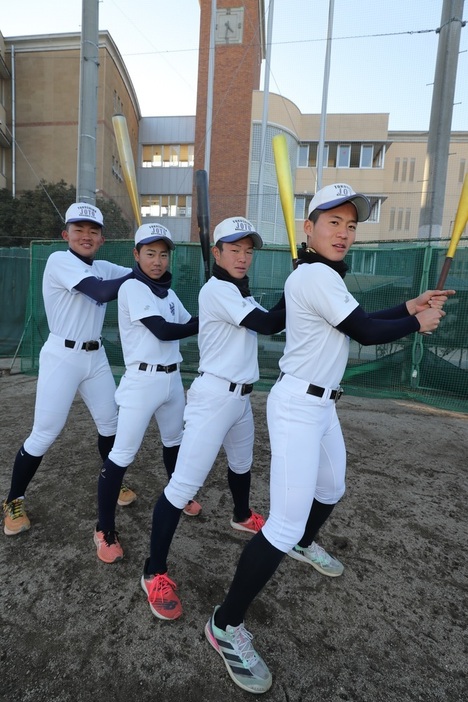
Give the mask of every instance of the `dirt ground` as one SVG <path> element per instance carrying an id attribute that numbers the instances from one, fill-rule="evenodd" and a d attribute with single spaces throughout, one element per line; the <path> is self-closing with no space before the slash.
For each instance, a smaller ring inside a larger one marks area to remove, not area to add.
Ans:
<path id="1" fill-rule="evenodd" d="M 251 607 L 246 625 L 254 634 L 257 647 L 273 670 L 273 688 L 262 697 L 269 702 L 465 702 L 468 698 L 468 575 L 466 561 L 468 534 L 468 416 L 398 401 L 364 399 L 344 396 L 338 405 L 349 456 L 347 493 L 320 534 L 320 542 L 346 564 L 342 578 L 326 578 L 306 565 L 286 557 L 271 582 Z M 221 601 L 247 537 L 229 528 L 231 504 L 227 489 L 225 462 L 221 454 L 199 498 L 204 510 L 199 518 L 182 517 L 171 551 L 170 574 L 178 583 L 185 614 L 174 624 L 154 619 L 138 582 L 147 553 L 153 501 L 165 485 L 157 427 L 150 427 L 139 455 L 127 474 L 127 483 L 138 492 L 138 500 L 128 508 L 118 508 L 118 527 L 126 555 L 121 563 L 106 566 L 97 559 L 92 538 L 96 514 L 97 477 L 100 465 L 92 422 L 82 402 L 76 400 L 64 432 L 47 454 L 26 496 L 32 530 L 13 538 L 0 533 L 1 608 L 0 699 L 22 702 L 158 702 L 236 702 L 253 698 L 230 682 L 221 659 L 205 640 L 203 628 L 215 605 Z M 16 373 L 0 377 L 1 418 L 0 423 L 0 496 L 6 497 L 14 455 L 31 428 L 36 379 Z M 251 504 L 260 511 L 268 513 L 268 438 L 265 419 L 266 393 L 253 392 L 252 399 L 256 420 L 256 441 Z"/>

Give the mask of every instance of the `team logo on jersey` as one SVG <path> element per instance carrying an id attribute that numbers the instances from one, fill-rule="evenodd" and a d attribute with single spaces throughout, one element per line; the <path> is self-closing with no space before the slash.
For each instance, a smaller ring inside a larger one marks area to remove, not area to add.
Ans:
<path id="1" fill-rule="evenodd" d="M 175 317 L 175 306 L 173 302 L 171 302 L 169 306 L 170 312 L 173 317 Z"/>

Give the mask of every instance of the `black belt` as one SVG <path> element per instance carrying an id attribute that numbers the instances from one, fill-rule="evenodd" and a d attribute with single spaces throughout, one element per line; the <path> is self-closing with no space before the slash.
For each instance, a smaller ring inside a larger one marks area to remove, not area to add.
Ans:
<path id="1" fill-rule="evenodd" d="M 322 398 L 327 389 L 310 383 L 305 393 L 321 398 Z M 330 395 L 330 399 L 336 402 L 339 400 L 343 393 L 343 389 L 341 387 L 331 391 Z M 280 381 L 283 377 L 285 372 L 281 372 L 278 379 Z"/>
<path id="2" fill-rule="evenodd" d="M 326 391 L 323 387 L 317 386 L 313 384 L 309 384 L 308 388 L 305 393 L 322 398 Z M 343 393 L 342 387 L 338 389 L 331 391 L 330 395 L 330 399 L 337 402 Z"/>
<path id="3" fill-rule="evenodd" d="M 81 350 L 90 351 L 94 351 L 100 349 L 100 341 L 93 340 L 91 341 L 83 342 L 82 347 L 81 345 Z M 77 341 L 65 339 L 64 343 L 65 347 L 74 349 L 77 343 Z"/>
<path id="4" fill-rule="evenodd" d="M 172 373 L 178 369 L 178 364 L 176 363 L 164 366 L 159 364 L 157 365 L 153 365 L 145 363 L 140 363 L 139 370 L 143 371 L 155 369 L 158 372 Z"/>
<path id="5" fill-rule="evenodd" d="M 247 384 L 239 385 L 235 383 L 231 382 L 229 388 L 229 392 L 234 392 L 238 386 L 242 389 L 240 393 L 242 396 L 251 393 L 253 389 L 253 384 Z"/>

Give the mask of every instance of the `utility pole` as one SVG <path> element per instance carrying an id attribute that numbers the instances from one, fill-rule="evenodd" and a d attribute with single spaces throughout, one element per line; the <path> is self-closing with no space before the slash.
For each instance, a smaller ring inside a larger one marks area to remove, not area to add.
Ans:
<path id="1" fill-rule="evenodd" d="M 442 235 L 442 225 L 449 153 L 452 117 L 461 30 L 466 23 L 462 21 L 464 0 L 443 0 L 441 25 L 438 30 L 439 38 L 431 111 L 426 160 L 425 164 L 418 237 L 426 239 L 440 239 Z"/>
<path id="2" fill-rule="evenodd" d="M 89 203 L 94 205 L 96 201 L 96 161 L 97 103 L 99 56 L 98 0 L 82 0 L 82 23 L 80 69 L 80 80 L 78 134 L 77 176 L 76 195 L 77 201 Z"/>
<path id="3" fill-rule="evenodd" d="M 329 4 L 328 25 L 326 51 L 323 82 L 321 115 L 320 126 L 320 131 L 316 161 L 317 167 L 316 192 L 322 188 L 322 179 L 324 163 L 323 162 L 326 127 L 327 111 L 328 91 L 330 71 L 332 38 L 333 32 L 334 6 L 334 0 L 329 0 Z"/>

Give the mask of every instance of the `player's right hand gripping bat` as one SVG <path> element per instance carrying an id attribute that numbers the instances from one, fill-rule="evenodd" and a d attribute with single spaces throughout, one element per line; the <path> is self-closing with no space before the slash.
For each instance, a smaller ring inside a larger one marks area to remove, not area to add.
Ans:
<path id="1" fill-rule="evenodd" d="M 455 219 L 451 238 L 444 263 L 436 287 L 437 290 L 443 290 L 446 279 L 462 233 L 468 221 L 468 174 L 466 174 L 460 197 Z"/>
<path id="2" fill-rule="evenodd" d="M 296 268 L 298 259 L 295 227 L 294 206 L 294 197 L 291 171 L 286 138 L 285 134 L 279 134 L 273 137 L 272 142 L 275 161 L 275 165 L 281 203 L 292 257 L 293 267 Z"/>
<path id="3" fill-rule="evenodd" d="M 197 207 L 197 218 L 202 256 L 204 264 L 205 278 L 206 282 L 210 277 L 210 209 L 209 202 L 208 175 L 206 170 L 196 170 L 196 177 Z"/>

